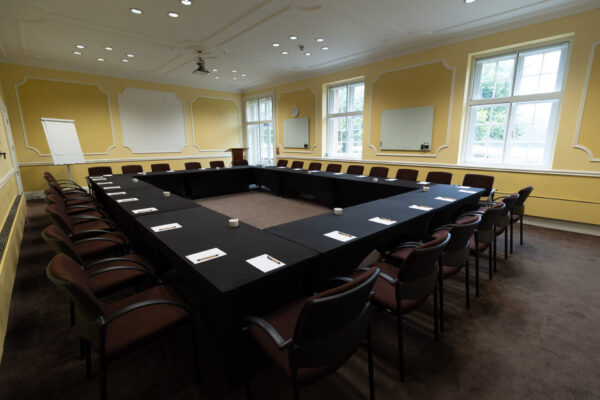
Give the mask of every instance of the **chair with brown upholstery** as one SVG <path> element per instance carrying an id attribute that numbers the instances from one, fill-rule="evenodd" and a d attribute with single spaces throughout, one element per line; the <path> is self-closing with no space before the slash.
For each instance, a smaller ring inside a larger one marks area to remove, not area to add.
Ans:
<path id="1" fill-rule="evenodd" d="M 513 237 L 512 230 L 514 223 L 519 222 L 520 224 L 520 245 L 524 244 L 523 243 L 523 217 L 525 213 L 525 202 L 535 187 L 529 186 L 519 190 L 519 198 L 512 208 L 511 213 L 511 218 L 512 222 L 511 229 L 510 252 L 511 254 L 513 251 Z"/>
<path id="2" fill-rule="evenodd" d="M 326 168 L 326 172 L 337 173 L 341 172 L 341 168 L 342 168 L 341 164 L 331 163 L 329 164 L 328 164 Z"/>
<path id="3" fill-rule="evenodd" d="M 218 161 L 211 161 L 209 162 L 210 168 L 224 168 L 225 166 L 224 162 L 220 160 L 216 160 Z"/>
<path id="4" fill-rule="evenodd" d="M 123 175 L 124 174 L 135 174 L 143 172 L 143 169 L 141 165 L 125 165 L 121 167 Z"/>
<path id="5" fill-rule="evenodd" d="M 362 175 L 364 171 L 364 166 L 360 165 L 349 165 L 347 169 L 347 174 L 358 175 Z"/>
<path id="6" fill-rule="evenodd" d="M 378 167 L 376 166 L 371 168 L 369 175 L 370 177 L 374 177 L 387 178 L 387 177 L 389 170 L 387 167 Z"/>
<path id="7" fill-rule="evenodd" d="M 65 190 L 74 189 L 85 191 L 80 185 L 73 181 L 65 179 L 58 179 L 58 180 L 50 173 L 46 171 L 43 175 L 48 184 L 55 183 L 60 186 Z"/>
<path id="8" fill-rule="evenodd" d="M 184 165 L 186 170 L 194 170 L 201 169 L 201 163 L 199 162 L 186 162 Z"/>
<path id="9" fill-rule="evenodd" d="M 374 267 L 363 273 L 355 275 L 354 279 L 346 278 L 338 278 L 343 284 L 310 297 L 301 299 L 262 318 L 250 317 L 246 319 L 248 333 L 269 357 L 292 381 L 294 395 L 294 399 L 299 399 L 299 387 L 331 374 L 344 364 L 352 355 L 365 337 L 367 341 L 368 367 L 371 399 L 374 399 L 374 386 L 370 328 L 372 290 L 380 270 Z"/>
<path id="10" fill-rule="evenodd" d="M 293 161 L 291 167 L 292 168 L 303 168 L 304 164 L 304 162 L 302 161 Z"/>
<path id="11" fill-rule="evenodd" d="M 462 185 L 472 187 L 485 189 L 485 191 L 482 195 L 483 197 L 487 197 L 488 201 L 494 201 L 493 197 L 496 190 L 493 187 L 494 180 L 494 176 L 489 175 L 473 174 L 465 174 Z"/>
<path id="12" fill-rule="evenodd" d="M 311 170 L 320 171 L 322 166 L 322 163 L 318 162 L 311 162 L 309 165 L 308 170 Z"/>
<path id="13" fill-rule="evenodd" d="M 399 169 L 398 170 L 396 174 L 396 179 L 414 181 L 416 181 L 418 176 L 418 170 L 410 169 L 401 169 L 403 168 Z"/>
<path id="14" fill-rule="evenodd" d="M 237 160 L 233 161 L 233 166 L 248 166 L 248 161 L 245 159 L 240 159 L 242 160 Z"/>
<path id="15" fill-rule="evenodd" d="M 83 204 L 79 204 L 70 206 L 66 206 L 63 199 L 58 195 L 54 193 L 48 193 L 45 197 L 45 202 L 50 205 L 51 204 L 55 204 L 61 208 L 69 217 L 74 217 L 78 215 L 88 215 L 93 216 L 99 218 L 103 218 L 107 219 L 108 217 L 107 213 L 99 207 L 95 206 L 95 203 Z"/>
<path id="16" fill-rule="evenodd" d="M 512 227 L 513 223 L 511 216 L 511 211 L 514 206 L 517 202 L 519 198 L 519 193 L 513 193 L 513 194 L 500 197 L 497 200 L 504 202 L 506 206 L 503 211 L 498 217 L 496 223 L 496 237 L 504 233 L 504 258 L 508 260 L 508 243 L 509 227 L 511 233 L 513 229 Z"/>
<path id="17" fill-rule="evenodd" d="M 71 216 L 67 214 L 64 208 L 56 204 L 48 204 L 45 210 L 47 215 L 52 223 L 60 228 L 71 238 L 76 239 L 88 237 L 113 231 L 117 231 L 117 227 L 115 223 L 109 219 L 97 217 L 89 215 L 77 215 Z"/>
<path id="18" fill-rule="evenodd" d="M 279 159 L 277 163 L 277 167 L 287 167 L 288 162 L 287 160 Z"/>
<path id="19" fill-rule="evenodd" d="M 162 172 L 170 170 L 170 166 L 169 163 L 160 163 L 156 164 L 151 164 L 151 171 L 154 172 Z"/>
<path id="20" fill-rule="evenodd" d="M 46 270 L 47 277 L 67 299 L 75 304 L 75 324 L 85 344 L 86 368 L 87 377 L 91 380 L 91 347 L 99 354 L 100 388 L 100 399 L 107 399 L 107 368 L 110 362 L 123 356 L 145 344 L 162 336 L 183 324 L 191 322 L 193 338 L 194 361 L 197 362 L 198 352 L 195 318 L 192 310 L 170 286 L 159 285 L 107 305 L 100 302 L 95 295 L 89 277 L 72 259 L 63 254 L 58 254 L 50 262 Z"/>
<path id="21" fill-rule="evenodd" d="M 97 208 L 101 208 L 101 205 L 97 202 L 85 192 L 77 191 L 70 191 L 72 192 L 63 191 L 61 187 L 58 184 L 54 183 L 49 185 L 45 192 L 46 197 L 49 195 L 53 194 L 59 197 L 63 200 L 65 206 L 68 207 L 75 205 L 84 205 L 93 206 Z"/>
<path id="22" fill-rule="evenodd" d="M 434 298 L 434 334 L 436 341 L 438 337 L 438 281 L 439 277 L 438 260 L 451 237 L 449 233 L 445 238 L 441 236 L 425 243 L 409 242 L 399 246 L 392 251 L 391 255 L 372 265 L 382 270 L 374 286 L 374 301 L 395 314 L 397 322 L 397 335 L 399 358 L 398 363 L 400 379 L 404 381 L 404 360 L 402 319 L 404 315 L 413 311 L 426 302 L 431 294 Z"/>
<path id="23" fill-rule="evenodd" d="M 426 179 L 427 183 L 428 182 L 440 184 L 448 184 L 448 186 L 451 182 L 452 177 L 452 173 L 445 172 L 439 171 L 430 171 L 427 176 Z"/>
<path id="24" fill-rule="evenodd" d="M 100 176 L 110 174 L 112 174 L 112 168 L 109 166 L 100 166 L 96 167 L 89 167 L 88 170 L 88 175 L 91 176 Z"/>

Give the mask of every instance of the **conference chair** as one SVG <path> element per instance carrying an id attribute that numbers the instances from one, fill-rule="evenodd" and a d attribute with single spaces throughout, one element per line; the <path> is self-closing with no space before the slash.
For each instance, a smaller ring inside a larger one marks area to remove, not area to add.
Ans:
<path id="1" fill-rule="evenodd" d="M 397 173 L 396 174 L 396 179 L 414 181 L 418 180 L 417 179 L 418 174 L 418 170 L 410 169 L 398 169 Z"/>
<path id="2" fill-rule="evenodd" d="M 46 199 L 49 194 L 54 194 L 62 199 L 66 207 L 69 207 L 75 205 L 85 205 L 92 206 L 97 208 L 101 208 L 100 204 L 97 203 L 93 198 L 88 195 L 81 192 L 64 192 L 61 187 L 56 184 L 51 184 L 45 191 Z"/>
<path id="3" fill-rule="evenodd" d="M 369 174 L 370 177 L 377 177 L 386 178 L 388 174 L 389 169 L 386 167 L 379 167 L 375 166 L 377 167 L 372 167 Z"/>
<path id="4" fill-rule="evenodd" d="M 96 167 L 89 167 L 88 170 L 88 175 L 91 176 L 100 176 L 110 174 L 112 174 L 112 168 L 109 166 L 100 166 Z"/>
<path id="5" fill-rule="evenodd" d="M 519 198 L 512 208 L 511 213 L 511 217 L 512 223 L 511 227 L 510 250 L 511 255 L 513 251 L 513 237 L 512 230 L 514 223 L 519 222 L 520 228 L 520 245 L 523 245 L 523 217 L 525 213 L 525 202 L 535 187 L 529 186 L 519 190 Z"/>
<path id="6" fill-rule="evenodd" d="M 151 164 L 151 171 L 154 172 L 162 172 L 170 170 L 170 166 L 169 163 L 160 163 L 156 164 Z"/>
<path id="7" fill-rule="evenodd" d="M 126 165 L 121 167 L 123 175 L 124 174 L 135 174 L 143 172 L 143 169 L 141 165 Z"/>
<path id="8" fill-rule="evenodd" d="M 464 267 L 465 277 L 465 297 L 466 307 L 470 308 L 469 262 L 470 246 L 470 241 L 481 220 L 481 215 L 473 215 L 463 219 L 460 223 L 449 224 L 438 227 L 431 234 L 431 238 L 440 238 L 449 233 L 452 236 L 442 253 L 441 261 L 439 287 L 440 296 L 439 300 L 440 310 L 440 330 L 444 332 L 444 280 L 448 279 L 458 274 L 460 270 Z M 476 275 L 478 275 L 478 269 L 476 269 Z"/>
<path id="9" fill-rule="evenodd" d="M 341 164 L 331 163 L 332 164 L 328 164 L 326 168 L 326 172 L 337 173 L 341 172 L 341 168 L 342 168 Z"/>
<path id="10" fill-rule="evenodd" d="M 201 169 L 201 163 L 199 162 L 186 162 L 184 165 L 186 170 L 194 170 Z"/>
<path id="11" fill-rule="evenodd" d="M 482 197 L 486 197 L 488 202 L 493 201 L 493 197 L 496 190 L 493 187 L 494 180 L 494 176 L 489 175 L 473 174 L 465 174 L 462 185 L 472 187 L 485 189 L 485 191 L 482 195 Z"/>
<path id="12" fill-rule="evenodd" d="M 245 319 L 249 334 L 263 351 L 287 376 L 292 382 L 294 399 L 298 400 L 300 386 L 309 383 L 333 373 L 350 358 L 365 337 L 367 341 L 367 351 L 370 398 L 374 400 L 374 379 L 370 327 L 372 290 L 379 272 L 374 266 L 365 272 L 356 275 L 352 278 L 336 278 L 343 284 L 307 298 L 300 299 L 262 318 L 252 316 Z M 248 381 L 247 395 L 250 391 Z"/>
<path id="13" fill-rule="evenodd" d="M 397 324 L 398 359 L 398 365 L 400 380 L 404 381 L 405 370 L 404 365 L 403 331 L 402 324 L 403 316 L 415 310 L 427 300 L 433 293 L 434 309 L 434 338 L 438 340 L 438 284 L 439 278 L 438 261 L 445 247 L 452 237 L 448 232 L 445 237 L 441 236 L 424 243 L 408 242 L 401 245 L 392 251 L 392 256 L 386 257 L 371 266 L 381 269 L 374 287 L 374 301 L 391 312 L 395 313 Z"/>
<path id="14" fill-rule="evenodd" d="M 452 173 L 445 172 L 439 171 L 431 171 L 427 174 L 426 181 L 428 182 L 440 184 L 448 184 L 448 186 L 451 182 L 452 177 Z"/>
<path id="15" fill-rule="evenodd" d="M 311 162 L 309 165 L 308 170 L 311 170 L 320 171 L 322 166 L 322 163 L 318 162 Z"/>
<path id="16" fill-rule="evenodd" d="M 302 161 L 293 161 L 291 167 L 292 168 L 303 168 L 304 162 Z"/>
<path id="17" fill-rule="evenodd" d="M 364 171 L 364 166 L 360 165 L 349 165 L 347 169 L 347 174 L 360 175 L 362 175 Z"/>
<path id="18" fill-rule="evenodd" d="M 498 217 L 496 223 L 496 227 L 495 231 L 496 237 L 504 233 L 504 258 L 508 260 L 508 242 L 509 228 L 512 233 L 512 226 L 513 222 L 511 216 L 511 211 L 519 198 L 519 193 L 513 193 L 513 194 L 500 197 L 497 200 L 504 202 L 506 206 Z"/>
<path id="19" fill-rule="evenodd" d="M 78 205 L 66 206 L 63 199 L 59 195 L 52 193 L 48 193 L 45 197 L 45 202 L 48 204 L 54 204 L 58 206 L 70 217 L 74 217 L 78 215 L 88 215 L 93 216 L 99 218 L 108 218 L 108 214 L 100 208 L 93 205 L 86 205 L 80 204 Z"/>
<path id="20" fill-rule="evenodd" d="M 224 162 L 220 160 L 216 161 L 210 161 L 210 163 L 209 163 L 211 168 L 224 168 L 225 166 Z"/>
<path id="21" fill-rule="evenodd" d="M 76 262 L 65 255 L 59 253 L 50 262 L 46 270 L 47 277 L 67 299 L 75 304 L 75 324 L 85 344 L 86 374 L 88 379 L 92 378 L 91 357 L 91 348 L 95 350 L 99 357 L 100 387 L 100 399 L 107 400 L 107 370 L 109 363 L 164 335 L 185 323 L 190 323 L 192 330 L 193 355 L 195 364 L 198 359 L 198 346 L 194 313 L 172 287 L 159 285 L 107 305 L 102 304 L 95 295 L 89 278 Z"/>
<path id="22" fill-rule="evenodd" d="M 240 159 L 242 160 L 237 160 L 233 161 L 233 166 L 246 166 L 248 165 L 248 161 L 245 159 Z"/>
<path id="23" fill-rule="evenodd" d="M 80 185 L 73 181 L 65 179 L 58 179 L 58 180 L 50 173 L 46 171 L 43 175 L 48 184 L 55 183 L 57 184 L 66 190 L 73 189 L 81 190 L 82 191 L 86 191 Z"/>
<path id="24" fill-rule="evenodd" d="M 279 159 L 277 163 L 277 167 L 287 167 L 288 162 L 287 160 Z"/>

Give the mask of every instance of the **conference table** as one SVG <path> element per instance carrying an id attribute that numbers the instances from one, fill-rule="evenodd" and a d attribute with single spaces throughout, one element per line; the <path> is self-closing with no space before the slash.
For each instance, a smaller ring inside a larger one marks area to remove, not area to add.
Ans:
<path id="1" fill-rule="evenodd" d="M 369 177 L 264 166 L 242 166 L 226 168 L 209 168 L 198 170 L 115 175 L 87 178 L 93 193 L 125 232 L 133 239 L 136 249 L 149 257 L 155 266 L 173 266 L 182 278 L 184 295 L 196 308 L 209 329 L 229 384 L 235 387 L 243 382 L 243 318 L 248 315 L 263 315 L 301 297 L 314 293 L 331 277 L 351 272 L 372 249 L 384 250 L 407 240 L 423 240 L 431 229 L 448 222 L 458 214 L 476 207 L 484 189 Z M 241 221 L 236 229 L 229 226 L 229 217 L 199 205 L 190 199 L 250 190 L 250 185 L 267 188 L 275 194 L 289 196 L 299 193 L 309 193 L 328 206 L 344 207 L 340 216 L 330 212 L 260 230 Z"/>

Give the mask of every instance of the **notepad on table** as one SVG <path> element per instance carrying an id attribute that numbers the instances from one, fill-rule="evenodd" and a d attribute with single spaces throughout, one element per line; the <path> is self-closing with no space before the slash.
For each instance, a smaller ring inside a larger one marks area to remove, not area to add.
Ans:
<path id="1" fill-rule="evenodd" d="M 105 177 L 110 176 L 114 176 L 111 174 L 105 174 L 103 176 Z"/>
<path id="2" fill-rule="evenodd" d="M 165 172 L 175 172 L 175 170 L 168 170 Z"/>
<path id="3" fill-rule="evenodd" d="M 431 183 L 427 181 L 418 181 L 420 182 L 416 182 L 421 185 L 426 185 Z"/>
<path id="4" fill-rule="evenodd" d="M 338 172 L 334 173 L 334 175 L 342 175 L 345 173 L 341 172 Z"/>
<path id="5" fill-rule="evenodd" d="M 133 202 L 140 200 L 137 198 L 126 198 L 124 199 L 120 199 L 116 200 L 118 203 Z"/>
<path id="6" fill-rule="evenodd" d="M 355 177 L 360 178 L 364 178 L 367 176 L 365 175 L 358 175 Z"/>
<path id="7" fill-rule="evenodd" d="M 154 207 L 147 207 L 149 208 L 136 209 L 131 211 L 135 214 L 141 214 L 156 211 L 158 211 L 158 209 Z"/>
<path id="8" fill-rule="evenodd" d="M 452 202 L 456 200 L 457 199 L 446 197 L 438 196 L 434 198 L 437 200 L 439 200 L 448 202 Z"/>
<path id="9" fill-rule="evenodd" d="M 391 225 L 396 223 L 397 221 L 386 218 L 380 217 L 376 217 L 369 219 L 369 221 L 380 224 L 387 225 Z"/>
<path id="10" fill-rule="evenodd" d="M 463 189 L 459 190 L 459 192 L 473 194 L 477 193 L 476 191 L 472 190 L 461 190 Z"/>
<path id="11" fill-rule="evenodd" d="M 278 268 L 287 265 L 281 261 L 276 259 L 268 254 L 263 254 L 245 261 L 261 271 L 265 273 Z"/>
<path id="12" fill-rule="evenodd" d="M 111 181 L 105 181 L 107 182 L 102 182 L 96 183 L 99 185 L 106 185 L 113 184 L 113 182 Z"/>
<path id="13" fill-rule="evenodd" d="M 119 192 L 106 193 L 108 196 L 123 195 L 127 193 L 123 191 Z"/>
<path id="14" fill-rule="evenodd" d="M 388 181 L 395 181 L 398 179 L 394 178 L 388 178 L 384 180 Z"/>
<path id="15" fill-rule="evenodd" d="M 422 205 L 412 205 L 408 208 L 415 209 L 423 211 L 429 211 L 433 209 L 433 207 L 426 206 Z"/>
<path id="16" fill-rule="evenodd" d="M 93 181 L 106 181 L 107 179 L 103 177 L 91 177 L 89 178 Z"/>
<path id="17" fill-rule="evenodd" d="M 276 168 L 288 168 L 284 166 L 283 166 L 279 166 Z"/>
<path id="18" fill-rule="evenodd" d="M 328 237 L 342 242 L 346 242 L 356 238 L 357 237 L 340 231 L 331 231 L 333 232 L 326 233 L 323 235 Z"/>
<path id="19" fill-rule="evenodd" d="M 213 248 L 211 249 L 192 254 L 186 256 L 187 259 L 194 264 L 197 264 L 216 259 L 226 255 L 226 253 L 218 248 Z"/>
<path id="20" fill-rule="evenodd" d="M 157 226 L 151 227 L 151 229 L 155 232 L 161 232 L 176 229 L 182 228 L 182 226 L 178 223 L 168 223 L 170 224 L 165 224 Z"/>
<path id="21" fill-rule="evenodd" d="M 458 189 L 469 189 L 472 187 L 468 186 L 457 186 Z"/>
<path id="22" fill-rule="evenodd" d="M 119 189 L 122 187 L 120 186 L 107 186 L 103 188 L 106 190 L 111 189 Z"/>
<path id="23" fill-rule="evenodd" d="M 297 170 L 298 172 L 298 170 L 302 170 L 302 168 L 293 168 L 293 170 Z"/>

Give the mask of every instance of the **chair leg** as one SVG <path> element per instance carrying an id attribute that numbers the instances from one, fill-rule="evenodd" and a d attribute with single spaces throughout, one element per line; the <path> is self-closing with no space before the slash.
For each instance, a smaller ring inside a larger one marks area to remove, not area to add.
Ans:
<path id="1" fill-rule="evenodd" d="M 299 386 L 297 379 L 297 376 L 293 381 L 293 396 L 294 400 L 298 400 L 300 399 Z"/>
<path id="2" fill-rule="evenodd" d="M 107 363 L 105 350 L 103 347 L 99 352 L 99 359 L 100 381 L 100 396 L 101 400 L 107 400 Z"/>
<path id="3" fill-rule="evenodd" d="M 492 280 L 493 278 L 493 270 L 492 272 L 493 264 L 493 242 L 492 242 L 490 243 L 489 244 L 488 250 L 489 274 L 489 279 Z"/>
<path id="4" fill-rule="evenodd" d="M 86 379 L 91 381 L 92 377 L 92 373 L 91 354 L 91 345 L 89 341 L 82 339 L 81 340 L 83 341 L 85 357 L 86 375 Z"/>
<path id="5" fill-rule="evenodd" d="M 493 251 L 494 270 L 494 273 L 498 272 L 497 271 L 497 236 L 495 233 L 495 225 L 494 227 L 494 232 Z"/>
<path id="6" fill-rule="evenodd" d="M 80 360 L 84 360 L 86 355 L 85 350 L 85 342 L 83 338 L 80 338 Z"/>
<path id="7" fill-rule="evenodd" d="M 523 215 L 521 215 L 520 218 L 520 245 L 523 245 Z"/>
<path id="8" fill-rule="evenodd" d="M 197 379 L 200 380 L 201 376 L 199 359 L 200 355 L 199 347 L 200 348 L 198 339 L 198 335 L 197 322 L 196 318 L 192 317 L 191 319 L 192 329 L 192 336 L 193 352 L 193 359 L 194 367 Z"/>
<path id="9" fill-rule="evenodd" d="M 70 303 L 70 324 L 71 326 L 75 325 L 75 315 L 74 304 L 71 300 Z"/>
<path id="10" fill-rule="evenodd" d="M 512 214 L 511 216 L 510 225 L 510 254 L 513 254 L 513 246 L 514 226 L 512 218 Z"/>
<path id="11" fill-rule="evenodd" d="M 402 318 L 402 314 L 401 309 L 402 308 L 398 307 L 397 316 L 396 315 L 397 323 L 397 330 L 398 352 L 398 362 L 400 382 L 405 380 L 404 373 L 404 360 L 403 337 Z"/>
<path id="12" fill-rule="evenodd" d="M 438 311 L 439 313 L 438 306 L 438 291 L 434 289 L 434 336 L 435 340 L 439 340 L 439 335 L 438 316 Z"/>
<path id="13" fill-rule="evenodd" d="M 470 309 L 470 292 L 469 283 L 470 279 L 469 274 L 469 260 L 467 260 L 465 264 L 465 279 L 466 299 L 466 307 Z"/>
<path id="14" fill-rule="evenodd" d="M 368 362 L 369 384 L 369 388 L 370 400 L 374 400 L 375 398 L 374 366 L 373 366 L 372 343 L 371 332 L 371 328 L 370 323 L 367 329 L 367 342 Z"/>
<path id="15" fill-rule="evenodd" d="M 445 331 L 444 330 L 444 316 L 443 287 L 442 264 L 440 258 L 440 264 L 438 280 L 439 288 L 439 327 L 441 332 Z"/>
<path id="16" fill-rule="evenodd" d="M 475 242 L 476 244 L 475 249 L 476 247 L 475 254 L 475 266 L 476 286 L 476 297 L 480 297 L 479 284 L 479 237 L 477 231 L 475 234 Z"/>

